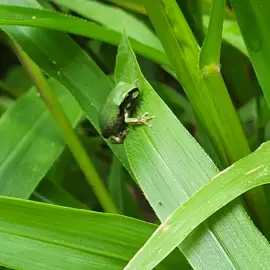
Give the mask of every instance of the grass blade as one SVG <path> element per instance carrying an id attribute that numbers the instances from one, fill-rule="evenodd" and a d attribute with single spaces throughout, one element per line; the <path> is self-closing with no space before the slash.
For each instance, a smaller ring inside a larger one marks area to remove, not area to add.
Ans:
<path id="1" fill-rule="evenodd" d="M 182 204 L 195 192 L 217 173 L 217 169 L 211 160 L 189 134 L 157 95 L 142 75 L 128 41 L 124 38 L 119 47 L 115 74 L 116 82 L 123 81 L 130 83 L 136 83 L 141 92 L 142 99 L 136 113 L 140 115 L 146 112 L 157 115 L 151 122 L 153 128 L 143 127 L 130 128 L 129 133 L 125 141 L 125 146 L 132 171 L 144 193 L 160 220 L 164 221 L 177 207 Z M 265 239 L 259 232 L 248 217 L 243 207 L 239 204 L 239 200 L 235 200 L 229 207 L 225 207 L 208 221 L 197 228 L 179 247 L 190 263 L 193 268 L 203 269 L 232 268 L 242 268 L 247 262 L 254 267 L 263 260 L 257 252 L 263 246 L 267 248 L 263 251 L 268 254 L 270 250 Z M 238 248 L 244 241 L 247 245 L 242 249 Z M 254 243 L 258 242 L 262 243 L 255 248 Z M 211 253 L 211 261 L 207 255 Z"/>
<path id="2" fill-rule="evenodd" d="M 39 67 L 67 88 L 76 99 L 95 128 L 99 131 L 98 120 L 98 113 L 108 94 L 113 87 L 113 84 L 94 62 L 71 38 L 64 34 L 43 29 L 38 29 L 30 27 L 12 26 L 0 26 L 4 31 L 19 44 L 22 48 Z M 108 144 L 126 168 L 130 171 L 129 166 L 123 146 Z M 35 0 L 26 1 L 24 0 L 18 0 L 21 6 L 33 7 L 37 8 L 40 7 Z M 9 0 L 0 0 L 0 3 L 8 4 Z M 61 44 L 65 44 L 64 48 Z M 72 58 L 72 65 L 70 60 Z"/>
<path id="3" fill-rule="evenodd" d="M 70 207 L 72 208 L 85 209 L 89 209 L 89 207 L 75 198 L 68 192 L 58 184 L 51 181 L 46 178 L 42 181 L 41 182 L 36 189 L 32 194 L 30 199 L 33 200 L 57 205 Z"/>
<path id="4" fill-rule="evenodd" d="M 148 45 L 149 43 L 153 47 L 159 48 L 161 52 L 163 49 L 160 42 L 152 30 L 146 26 L 143 22 L 139 20 L 135 17 L 121 9 L 116 8 L 110 5 L 95 1 L 79 0 L 75 2 L 72 0 L 53 0 L 53 2 L 70 10 L 77 13 L 82 16 L 98 23 L 121 34 L 124 28 L 128 35 L 131 40 L 136 40 L 142 44 Z"/>
<path id="5" fill-rule="evenodd" d="M 133 48 L 136 52 L 162 65 L 171 66 L 159 41 L 147 27 L 143 25 L 137 20 L 128 14 L 115 9 L 109 6 L 105 6 L 99 3 L 82 0 L 80 1 L 84 4 L 81 7 L 74 2 L 59 1 L 63 6 L 68 7 L 72 10 L 85 17 L 98 22 L 99 24 L 84 21 L 72 16 L 68 16 L 55 12 L 33 8 L 27 8 L 8 5 L 1 5 L 0 7 L 2 18 L 0 18 L 0 23 L 4 25 L 21 25 L 51 28 L 56 30 L 63 31 L 92 38 L 109 43 L 109 44 L 118 45 L 120 41 L 122 32 L 123 21 L 130 21 L 133 25 L 135 21 L 135 27 L 126 30 Z M 236 22 L 229 20 L 224 21 L 223 37 L 225 40 L 247 55 L 247 50 Z M 111 27 L 111 23 L 104 14 L 112 14 L 117 19 L 113 29 Z M 96 12 L 92 8 L 102 6 L 102 16 L 95 16 Z M 203 22 L 206 29 L 209 24 L 209 16 L 203 16 Z M 140 30 L 144 32 L 143 39 L 140 34 Z M 37 15 L 35 19 L 32 18 L 34 13 Z M 106 28 L 99 25 L 100 24 L 104 25 Z M 91 12 L 85 12 L 90 9 Z"/>
<path id="6" fill-rule="evenodd" d="M 82 144 L 75 133 L 63 109 L 55 96 L 46 79 L 39 68 L 28 56 L 20 47 L 17 43 L 13 41 L 12 46 L 16 54 L 38 90 L 40 94 L 58 127 L 66 143 L 70 149 L 74 157 L 79 165 L 81 169 L 84 173 L 95 194 L 103 208 L 106 212 L 117 213 L 118 211 L 105 186 L 99 175 Z"/>
<path id="7" fill-rule="evenodd" d="M 217 0 L 213 2 L 207 35 L 206 34 L 205 40 L 200 53 L 200 57 L 199 64 L 206 82 L 207 82 L 210 89 L 215 87 L 217 88 L 224 89 L 224 92 L 227 91 L 225 85 L 216 71 L 220 69 L 220 55 L 222 36 L 222 30 L 224 14 L 225 0 Z M 268 230 L 270 223 L 265 213 L 267 213 L 269 208 L 268 202 L 263 189 L 261 187 L 250 191 L 244 195 L 245 201 L 252 216 L 256 223 L 262 230 L 269 239 L 269 234 Z M 230 162 L 238 160 L 239 157 L 234 156 L 230 161 Z M 243 153 L 243 155 L 249 151 L 248 146 Z M 258 196 L 262 199 L 257 200 Z M 228 142 L 227 143 L 233 144 L 233 142 Z M 219 102 L 217 99 L 217 103 Z"/>
<path id="8" fill-rule="evenodd" d="M 146 11 L 143 5 L 141 5 L 139 1 L 135 0 L 128 1 L 118 0 L 109 0 L 110 2 L 116 4 L 114 5 L 118 5 L 127 9 L 129 9 L 135 12 L 143 14 L 146 14 Z"/>
<path id="9" fill-rule="evenodd" d="M 213 64 L 219 64 L 220 62 L 221 45 L 224 14 L 225 0 L 217 0 L 213 2 L 211 12 L 208 29 L 207 32 L 203 45 L 201 49 L 199 63 L 200 68 L 203 69 L 205 66 Z"/>
<path id="10" fill-rule="evenodd" d="M 7 33 L 14 38 L 40 67 L 68 88 L 80 104 L 93 124 L 98 129 L 97 120 L 98 112 L 109 92 L 112 87 L 112 83 L 107 78 L 86 54 L 81 51 L 79 47 L 75 45 L 71 39 L 61 33 L 26 27 L 10 26 L 1 26 Z M 176 148 L 157 139 L 155 145 L 159 145 L 159 151 L 180 149 L 176 156 L 172 156 L 172 167 L 177 168 L 177 172 L 174 176 L 186 177 L 188 181 L 180 183 L 173 187 L 173 196 L 166 186 L 167 175 L 162 174 L 165 178 L 160 181 L 160 190 L 155 190 L 158 186 L 154 185 L 154 194 L 156 191 L 156 197 L 150 200 L 159 216 L 166 217 L 192 194 L 197 189 L 218 172 L 215 166 L 200 148 L 197 153 L 198 145 L 187 134 L 177 121 L 168 126 L 167 116 L 175 121 L 174 117 L 165 106 L 164 116 L 159 115 L 163 122 L 158 126 L 157 134 L 164 134 L 165 138 L 170 137 L 175 144 Z M 257 261 L 252 257 L 264 242 L 262 236 L 257 236 L 255 227 L 247 217 L 243 208 L 235 203 L 231 208 L 222 210 L 220 216 L 215 216 L 211 224 L 213 232 L 203 226 L 198 232 L 193 234 L 194 237 L 204 236 L 206 238 L 198 240 L 194 249 L 198 251 L 201 245 L 201 252 L 192 252 L 192 264 L 206 267 L 210 266 L 214 269 L 222 265 L 226 268 L 235 266 L 232 262 L 236 261 L 241 264 L 238 257 L 240 243 L 246 242 L 245 250 L 241 250 L 241 256 L 252 264 Z M 142 164 L 146 172 L 152 169 L 148 155 L 141 164 L 139 160 L 147 154 L 143 146 L 140 139 L 138 145 L 130 149 L 130 155 L 139 158 L 133 159 L 133 167 L 139 169 Z M 180 153 L 187 155 L 190 162 L 189 153 L 194 151 L 195 161 L 190 164 L 189 170 L 184 172 L 181 167 L 187 164 L 181 164 L 185 158 Z M 151 101 L 151 110 L 155 110 L 159 104 L 162 109 L 165 105 L 153 93 L 144 105 Z M 126 167 L 129 166 L 122 146 L 115 147 L 110 145 Z M 201 260 L 210 252 L 214 259 L 202 265 Z M 151 180 L 148 175 L 141 172 L 136 172 L 140 179 Z M 191 242 L 187 241 L 181 249 L 190 252 Z M 24 6 L 35 1 L 18 1 Z M 202 167 L 195 174 L 194 170 L 199 163 Z M 158 171 L 153 177 L 158 176 L 152 179 L 161 179 Z M 222 224 L 214 220 L 222 217 Z M 171 157 L 170 152 L 166 152 L 164 157 Z M 130 142 L 133 146 L 139 138 Z M 158 205 L 161 197 L 163 206 Z M 138 128 L 135 134 L 144 128 Z M 219 253 L 213 253 L 216 247 Z M 228 232 L 233 233 L 233 240 Z M 176 129 L 171 130 L 175 123 Z M 247 239 L 248 234 L 252 240 Z M 144 138 L 143 132 L 140 138 Z M 218 236 L 218 240 L 212 236 Z M 148 85 L 145 81 L 143 85 Z M 8 4 L 7 0 L 3 2 Z M 219 242 L 222 241 L 222 247 Z"/>
<path id="11" fill-rule="evenodd" d="M 0 224 L 1 228 L 0 237 L 1 244 L 0 251 L 0 264 L 16 269 L 79 269 L 122 269 L 126 263 L 151 234 L 157 226 L 122 216 L 105 214 L 88 211 L 69 208 L 4 197 L 0 197 Z M 174 269 L 180 266 L 183 269 L 191 269 L 177 250 L 173 255 L 157 269 Z"/>
<path id="12" fill-rule="evenodd" d="M 239 28 L 236 21 L 225 19 L 223 22 L 223 31 L 222 35 L 223 39 L 224 40 L 242 52 L 244 55 L 249 56 L 248 53 L 245 43 L 242 36 Z M 210 17 L 205 15 L 203 17 L 203 24 L 205 29 L 207 29 L 208 25 L 209 25 Z"/>
<path id="13" fill-rule="evenodd" d="M 255 152 L 237 162 L 218 174 L 198 191 L 185 203 L 172 213 L 159 227 L 147 242 L 128 264 L 125 269 L 151 269 L 155 266 L 190 234 L 190 232 L 211 215 L 228 203 L 248 190 L 263 184 L 270 183 L 270 142 L 263 145 Z M 268 269 L 270 266 L 270 255 L 264 252 L 265 248 L 269 249 L 269 244 L 265 242 L 265 245 L 260 247 L 257 253 L 262 259 L 256 269 Z M 236 269 L 244 269 L 251 268 L 247 261 L 245 266 Z"/>
<path id="14" fill-rule="evenodd" d="M 110 25 L 116 27 L 106 27 L 111 23 L 111 19 L 106 25 L 102 19 L 102 21 L 105 27 L 101 26 L 98 24 L 81 19 L 77 17 L 65 15 L 54 11 L 25 7 L 11 5 L 7 5 L 9 2 L 5 0 L 0 0 L 0 8 L 1 16 L 0 21 L 1 25 L 12 25 L 33 26 L 57 30 L 84 36 L 107 42 L 111 44 L 118 45 L 121 39 L 123 27 L 123 22 L 128 22 L 135 27 L 130 29 L 131 41 L 136 51 L 146 57 L 154 61 L 166 65 L 170 65 L 165 55 L 161 44 L 154 34 L 145 26 L 139 21 L 127 14 L 122 12 L 120 18 L 122 18 L 120 25 L 118 24 L 114 24 Z M 116 11 L 115 18 L 119 17 L 119 11 L 110 7 L 109 12 Z M 86 4 L 86 9 L 79 9 L 80 13 L 87 15 L 85 11 L 89 10 Z M 92 18 L 89 14 L 87 17 Z M 107 10 L 105 14 L 109 14 Z M 91 3 L 87 2 L 89 6 Z"/>
<path id="15" fill-rule="evenodd" d="M 199 69 L 197 61 L 200 51 L 199 47 L 182 13 L 174 0 L 155 0 L 153 1 L 146 1 L 145 5 L 151 20 L 162 42 L 169 59 L 175 69 L 179 81 L 183 87 L 196 114 L 212 142 L 215 149 L 219 156 L 224 168 L 250 153 L 249 146 L 236 112 L 229 95 L 220 71 L 220 64 L 214 62 Z M 267 233 L 270 223 L 265 214 L 265 209 L 269 208 L 262 186 L 245 194 L 245 200 L 248 206 L 248 209 L 256 223 Z M 220 36 L 221 32 L 221 23 L 219 28 L 213 28 L 215 33 L 219 35 L 216 41 L 221 42 Z M 217 61 L 219 45 L 210 57 Z M 263 199 L 260 201 L 256 200 L 256 196 Z M 222 1 L 220 6 L 216 6 L 218 14 Z M 209 56 L 204 56 L 209 61 Z M 210 27 L 210 35 L 213 33 Z"/>
<path id="16" fill-rule="evenodd" d="M 145 2 L 145 6 L 148 12 L 149 17 L 157 32 L 163 44 L 164 48 L 180 82 L 183 87 L 196 114 L 208 133 L 225 167 L 232 162 L 250 153 L 247 141 L 220 73 L 219 65 L 210 65 L 201 70 L 198 67 L 198 61 L 200 50 L 194 37 L 175 1 L 167 1 L 155 0 Z M 230 130 L 235 130 L 234 134 Z"/>
<path id="17" fill-rule="evenodd" d="M 20 98 L 11 109 L 6 112 L 0 120 L 0 149 L 0 194 L 13 197 L 28 198 L 33 191 L 60 154 L 64 146 L 64 142 L 45 105 L 38 95 L 34 88 L 25 95 Z M 54 91 L 58 99 L 63 107 L 69 119 L 74 127 L 81 117 L 81 110 L 74 98 L 68 93 L 66 89 L 54 80 L 49 81 L 50 86 Z"/>
<path id="18" fill-rule="evenodd" d="M 270 82 L 268 74 L 268 71 L 270 63 L 270 42 L 269 38 L 270 24 L 269 12 L 270 8 L 270 1 L 260 0 L 255 1 L 247 0 L 231 0 L 231 3 L 236 15 L 237 20 L 248 50 L 250 57 L 252 63 L 256 74 L 263 91 L 263 92 L 269 107 L 270 105 Z"/>

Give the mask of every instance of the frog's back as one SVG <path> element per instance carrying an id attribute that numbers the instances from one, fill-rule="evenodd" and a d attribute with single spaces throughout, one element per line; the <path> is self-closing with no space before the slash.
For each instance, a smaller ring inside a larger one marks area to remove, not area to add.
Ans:
<path id="1" fill-rule="evenodd" d="M 113 135 L 117 135 L 124 130 L 125 126 L 124 115 L 121 111 L 121 105 L 125 100 L 128 95 L 132 90 L 137 88 L 133 84 L 129 84 L 124 82 L 119 82 L 111 91 L 108 96 L 105 103 L 102 108 L 99 114 L 99 124 L 103 138 L 107 138 Z"/>
<path id="2" fill-rule="evenodd" d="M 120 111 L 119 107 L 114 105 L 115 104 L 105 104 L 101 110 L 99 114 L 99 126 L 101 130 L 101 133 L 104 138 L 108 138 L 113 135 L 117 135 L 123 128 L 124 124 L 124 116 L 120 115 Z"/>

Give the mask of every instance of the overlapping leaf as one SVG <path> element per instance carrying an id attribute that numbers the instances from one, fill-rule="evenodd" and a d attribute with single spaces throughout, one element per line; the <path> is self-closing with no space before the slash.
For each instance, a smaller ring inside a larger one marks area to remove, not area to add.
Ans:
<path id="1" fill-rule="evenodd" d="M 153 231 L 156 226 L 122 216 L 102 214 L 83 210 L 79 210 L 15 199 L 12 198 L 0 197 L 0 239 L 1 243 L 0 254 L 0 264 L 11 268 L 32 270 L 37 269 L 108 269 L 122 269 L 127 262 L 140 246 L 143 244 Z M 163 264 L 157 269 L 174 269 L 179 266 L 189 270 L 189 266 L 181 259 L 181 255 L 177 251 Z"/>

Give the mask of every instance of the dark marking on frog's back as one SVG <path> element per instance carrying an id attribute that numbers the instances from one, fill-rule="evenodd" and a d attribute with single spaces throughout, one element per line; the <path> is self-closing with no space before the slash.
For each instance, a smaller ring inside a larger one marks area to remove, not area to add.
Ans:
<path id="1" fill-rule="evenodd" d="M 105 138 L 109 138 L 111 136 L 116 136 L 122 131 L 127 127 L 125 126 L 127 126 L 124 120 L 124 114 L 121 114 L 120 111 L 117 117 L 114 121 L 112 121 L 101 129 L 102 136 Z"/>
<path id="2" fill-rule="evenodd" d="M 110 121 L 106 125 L 102 125 L 101 133 L 104 138 L 108 138 L 112 136 L 116 136 L 127 128 L 128 125 L 125 122 L 125 114 L 128 113 L 129 118 L 134 111 L 137 105 L 138 105 L 139 99 L 138 100 L 139 95 L 138 94 L 134 100 L 133 95 L 133 93 L 140 91 L 136 88 L 131 91 L 130 92 L 124 100 L 119 107 L 119 111 L 116 117 Z"/>

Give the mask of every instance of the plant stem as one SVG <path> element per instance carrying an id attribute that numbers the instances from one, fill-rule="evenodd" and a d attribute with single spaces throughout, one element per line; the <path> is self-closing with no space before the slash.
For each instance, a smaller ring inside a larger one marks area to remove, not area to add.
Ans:
<path id="1" fill-rule="evenodd" d="M 11 44 L 16 54 L 19 59 L 35 85 L 40 94 L 41 98 L 43 99 L 47 106 L 52 116 L 56 122 L 60 130 L 65 141 L 69 147 L 71 151 L 79 165 L 81 169 L 84 173 L 88 182 L 92 187 L 100 203 L 106 212 L 115 213 L 119 213 L 107 190 L 105 186 L 93 165 L 81 143 L 76 135 L 59 102 L 53 93 L 48 84 L 46 79 L 39 68 L 28 56 L 19 46 L 18 44 L 11 40 Z"/>
<path id="2" fill-rule="evenodd" d="M 225 168 L 236 161 L 250 154 L 249 146 L 243 130 L 227 90 L 220 71 L 219 59 L 217 61 L 209 62 L 209 57 L 204 58 L 208 61 L 203 61 L 199 67 L 199 58 L 201 51 L 193 34 L 175 0 L 146 0 L 144 4 L 150 19 L 162 43 L 167 56 L 173 67 L 179 81 L 183 87 L 196 114 L 207 132 L 210 139 L 224 167 Z M 258 225 L 267 233 L 270 225 L 269 220 L 265 215 L 265 210 L 269 208 L 262 186 L 245 193 L 244 197 L 250 212 Z M 219 57 L 219 52 L 215 51 L 213 56 Z M 219 33 L 218 28 L 214 32 Z"/>

